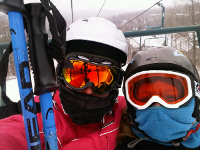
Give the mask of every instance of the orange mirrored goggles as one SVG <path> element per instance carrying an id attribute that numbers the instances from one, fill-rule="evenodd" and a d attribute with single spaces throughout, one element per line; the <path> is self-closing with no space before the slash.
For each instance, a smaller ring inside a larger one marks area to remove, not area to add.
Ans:
<path id="1" fill-rule="evenodd" d="M 88 87 L 90 87 L 92 88 L 94 93 L 98 94 L 102 94 L 107 93 L 112 90 L 116 88 L 118 88 L 119 75 L 121 72 L 121 70 L 117 68 L 104 65 L 99 65 L 92 63 L 89 62 L 85 60 L 80 59 L 78 60 L 72 57 L 69 60 L 73 67 L 67 68 L 63 68 L 63 75 L 66 82 L 69 86 L 76 90 L 82 90 Z"/>
<path id="2" fill-rule="evenodd" d="M 168 108 L 177 108 L 183 104 L 190 100 L 193 95 L 192 82 L 190 77 L 180 73 L 169 71 L 161 71 L 155 70 L 153 71 L 144 71 L 133 75 L 127 79 L 125 83 L 126 97 L 130 104 L 131 104 L 138 109 L 144 109 L 150 106 L 151 104 L 156 102 Z"/>

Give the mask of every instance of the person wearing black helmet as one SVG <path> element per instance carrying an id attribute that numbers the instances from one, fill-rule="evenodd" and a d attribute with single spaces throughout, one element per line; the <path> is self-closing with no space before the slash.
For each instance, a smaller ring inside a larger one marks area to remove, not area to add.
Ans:
<path id="1" fill-rule="evenodd" d="M 117 142 L 116 150 L 127 150 L 131 149 L 136 150 L 177 150 L 200 149 L 200 131 L 199 101 L 200 95 L 199 80 L 199 76 L 196 68 L 190 60 L 179 51 L 173 47 L 166 46 L 162 47 L 154 47 L 150 48 L 145 51 L 141 51 L 137 53 L 129 64 L 126 69 L 124 78 L 123 89 L 127 104 L 127 108 L 124 110 L 121 121 L 120 130 L 116 140 Z"/>
<path id="2" fill-rule="evenodd" d="M 127 45 L 124 35 L 121 30 L 118 30 L 114 24 L 106 19 L 98 17 L 93 17 L 86 19 L 81 19 L 71 24 L 67 32 L 65 57 L 65 61 L 63 63 L 59 62 L 56 70 L 57 76 L 57 81 L 60 86 L 59 90 L 55 92 L 53 99 L 54 105 L 54 110 L 57 133 L 57 139 L 59 150 L 113 150 L 115 147 L 115 139 L 117 135 L 120 123 L 120 118 L 123 108 L 125 108 L 126 104 L 124 97 L 118 98 L 118 89 L 121 85 L 124 71 L 120 68 L 126 64 L 127 56 Z M 22 149 L 27 149 L 22 115 L 15 115 L 0 121 L 0 149 L 11 150 L 14 144 L 15 146 L 15 150 Z M 42 129 L 42 120 L 41 115 L 39 112 L 37 116 L 42 149 L 45 150 L 44 137 Z M 12 126 L 14 121 L 14 127 Z"/>

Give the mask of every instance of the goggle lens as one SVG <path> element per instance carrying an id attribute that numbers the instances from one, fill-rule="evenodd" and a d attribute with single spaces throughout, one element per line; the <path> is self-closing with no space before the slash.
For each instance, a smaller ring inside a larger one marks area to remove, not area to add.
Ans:
<path id="1" fill-rule="evenodd" d="M 71 60 L 69 61 L 73 64 L 73 68 L 64 68 L 63 70 L 63 74 L 66 81 L 72 86 L 76 88 L 81 88 L 87 84 L 88 82 L 92 82 L 96 88 L 97 92 L 102 93 L 103 93 L 110 90 L 115 86 L 117 78 L 117 73 L 118 73 L 117 69 L 112 68 L 112 67 L 96 65 L 86 62 L 79 60 Z"/>

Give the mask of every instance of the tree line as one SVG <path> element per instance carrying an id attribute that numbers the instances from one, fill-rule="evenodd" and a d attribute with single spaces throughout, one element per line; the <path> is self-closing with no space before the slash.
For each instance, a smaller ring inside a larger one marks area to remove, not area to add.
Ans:
<path id="1" fill-rule="evenodd" d="M 173 2 L 173 6 L 167 7 L 165 7 L 164 26 L 164 28 L 195 25 L 200 25 L 200 2 L 197 0 L 174 0 Z M 163 11 L 161 7 L 157 7 L 154 9 L 147 10 L 144 14 L 144 9 L 143 11 L 138 11 L 131 13 L 121 14 L 117 16 L 114 16 L 110 18 L 109 19 L 116 24 L 118 28 L 122 29 L 123 32 L 131 31 L 146 30 L 148 26 L 161 26 L 162 22 L 162 11 Z M 184 53 L 187 57 L 191 59 L 196 66 L 200 68 L 200 61 L 199 57 L 200 57 L 198 41 L 196 32 L 186 32 L 182 33 L 177 33 L 171 34 L 167 36 L 171 42 L 167 45 L 175 47 Z M 127 39 L 127 41 L 129 45 L 129 56 L 128 60 L 130 61 L 131 59 L 138 50 L 139 52 L 139 43 L 137 47 L 131 45 L 131 39 Z M 142 43 L 142 48 L 144 48 L 144 43 Z M 140 16 L 136 18 L 136 16 L 140 15 Z"/>

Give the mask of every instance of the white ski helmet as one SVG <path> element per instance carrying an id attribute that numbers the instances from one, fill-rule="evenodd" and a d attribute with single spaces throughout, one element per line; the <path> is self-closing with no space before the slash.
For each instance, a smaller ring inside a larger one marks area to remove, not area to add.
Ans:
<path id="1" fill-rule="evenodd" d="M 102 56 L 104 56 L 113 59 L 112 57 L 118 57 L 113 60 L 118 61 L 117 63 L 121 66 L 125 65 L 126 62 L 128 49 L 125 37 L 121 30 L 118 30 L 115 24 L 106 19 L 98 17 L 91 17 L 87 19 L 81 19 L 71 24 L 67 32 L 67 36 L 66 40 L 67 42 L 74 41 L 89 41 L 88 45 L 90 45 L 90 51 L 87 53 L 93 53 L 91 50 L 92 49 L 91 47 L 91 43 L 101 43 L 101 44 L 109 46 L 111 48 L 101 48 L 97 53 L 97 49 L 94 53 L 95 54 L 100 55 L 103 55 L 98 53 L 104 52 L 106 54 Z M 81 49 L 83 48 L 85 44 L 79 44 L 79 49 L 77 46 L 77 42 L 72 44 L 76 45 L 76 49 L 78 48 L 80 52 L 84 52 L 87 49 Z M 67 49 L 69 48 L 68 44 L 67 43 L 66 51 L 66 54 L 70 52 L 72 51 Z M 113 55 L 119 55 L 117 56 L 111 56 Z M 94 47 L 97 48 L 97 46 Z M 120 63 L 118 62 L 121 61 Z"/>

